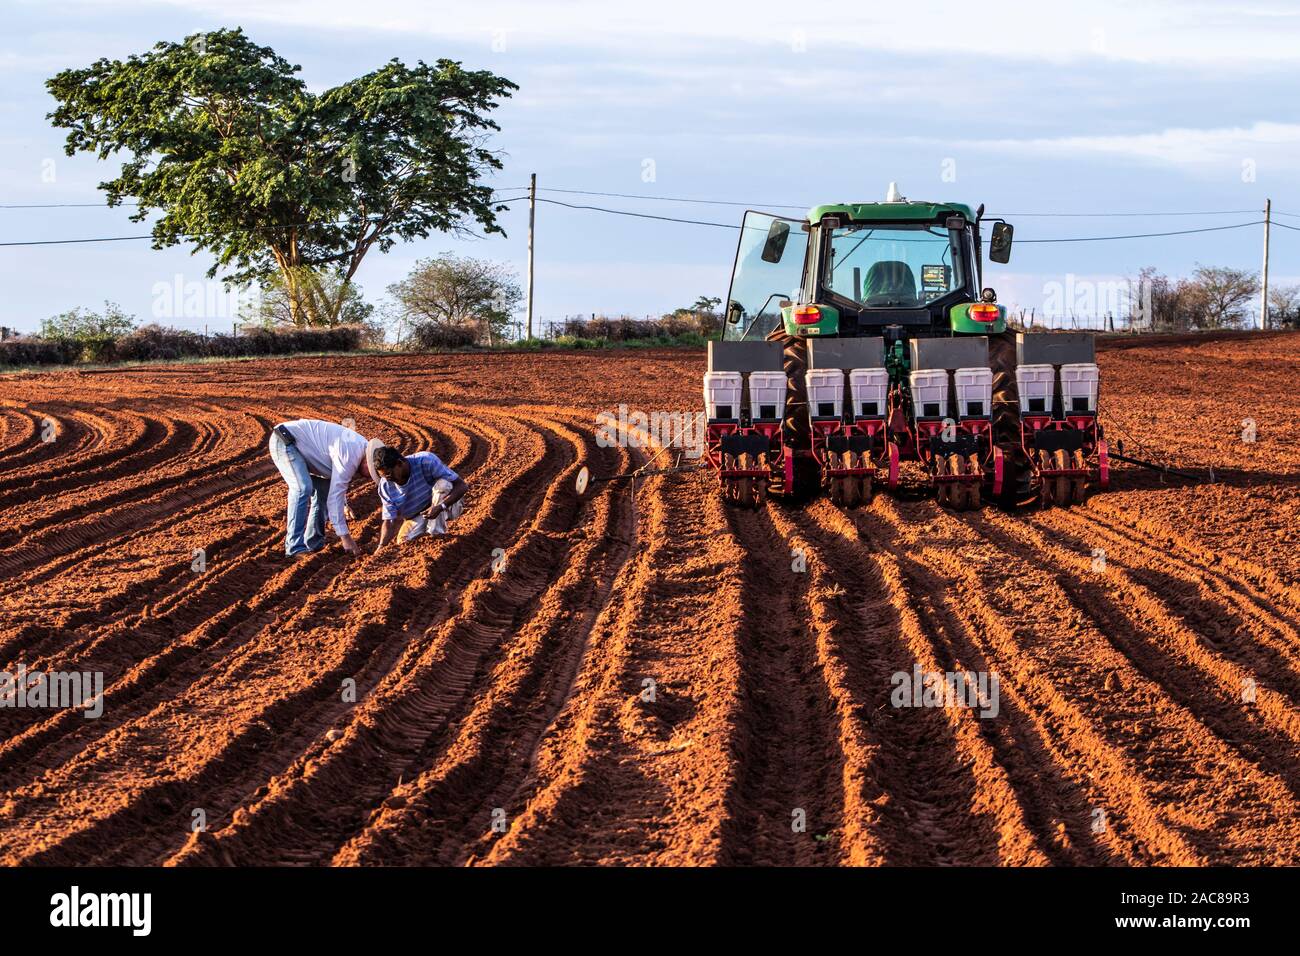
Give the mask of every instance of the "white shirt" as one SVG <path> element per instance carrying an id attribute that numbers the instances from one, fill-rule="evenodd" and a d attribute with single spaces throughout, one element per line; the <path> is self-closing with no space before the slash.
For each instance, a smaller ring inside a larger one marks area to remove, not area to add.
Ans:
<path id="1" fill-rule="evenodd" d="M 326 513 L 337 534 L 344 535 L 349 533 L 344 508 L 348 486 L 358 469 L 364 466 L 368 442 L 360 434 L 339 424 L 315 419 L 301 419 L 282 423 L 294 438 L 311 474 L 329 479 L 330 484 L 326 502 Z"/>

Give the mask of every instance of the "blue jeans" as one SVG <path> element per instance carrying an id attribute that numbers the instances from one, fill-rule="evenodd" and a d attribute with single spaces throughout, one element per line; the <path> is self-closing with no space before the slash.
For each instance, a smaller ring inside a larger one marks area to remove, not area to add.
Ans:
<path id="1" fill-rule="evenodd" d="M 318 551 L 324 547 L 326 515 L 325 504 L 330 485 L 329 479 L 310 474 L 306 461 L 295 446 L 287 444 L 278 433 L 272 432 L 269 442 L 270 455 L 288 485 L 286 554 L 293 555 Z"/>

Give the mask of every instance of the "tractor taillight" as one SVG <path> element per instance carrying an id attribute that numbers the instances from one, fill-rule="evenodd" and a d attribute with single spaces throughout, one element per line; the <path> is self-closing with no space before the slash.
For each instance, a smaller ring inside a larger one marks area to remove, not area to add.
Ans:
<path id="1" fill-rule="evenodd" d="M 992 304 L 978 303 L 970 306 L 968 312 L 970 318 L 974 321 L 988 323 L 995 322 L 1000 318 L 999 306 Z"/>
<path id="2" fill-rule="evenodd" d="M 818 323 L 821 319 L 820 311 L 818 307 L 814 306 L 800 306 L 793 310 L 794 322 L 799 325 L 808 325 Z"/>

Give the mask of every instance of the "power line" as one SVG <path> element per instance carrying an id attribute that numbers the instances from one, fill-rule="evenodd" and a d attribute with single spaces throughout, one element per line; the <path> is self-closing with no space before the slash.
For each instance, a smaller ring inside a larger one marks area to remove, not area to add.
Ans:
<path id="1" fill-rule="evenodd" d="M 154 238 L 151 234 L 142 236 L 105 237 L 97 238 L 71 239 L 31 241 L 9 242 L 0 242 L 0 247 L 29 246 L 39 246 L 65 244 L 129 241 Z"/>
<path id="2" fill-rule="evenodd" d="M 665 221 L 733 229 L 740 229 L 738 225 L 731 223 L 724 223 L 676 218 L 616 209 L 587 205 L 578 205 L 555 200 L 538 197 L 537 201 L 558 205 L 574 209 L 589 210 L 619 215 Z"/>
<path id="3" fill-rule="evenodd" d="M 732 201 L 595 191 L 555 187 L 538 187 L 541 191 L 642 200 L 743 207 L 757 210 L 774 208 L 797 209 L 811 209 L 816 204 L 780 204 Z M 1057 218 L 1130 217 L 1139 218 L 1165 216 L 1236 215 L 1255 213 L 1256 209 L 1147 212 L 1056 213 L 1047 212 L 1035 213 L 998 213 L 1003 216 Z"/>
<path id="4" fill-rule="evenodd" d="M 1112 241 L 1176 236 L 1239 229 L 1262 224 L 1263 219 L 1238 224 L 1182 230 L 1109 236 L 1067 237 L 1034 239 L 1024 238 L 1016 240 L 1020 244 L 1033 244 Z M 537 196 L 537 201 L 574 209 L 652 220 L 730 229 L 740 228 L 737 224 L 665 216 L 584 204 L 575 204 Z M 153 238 L 152 235 L 4 242 L 0 243 L 0 247 L 35 246 L 143 240 Z M 349 220 L 340 220 L 332 223 L 304 223 L 279 225 L 275 228 L 305 227 L 313 225 L 343 225 Z M 528 196 L 516 196 L 493 201 L 503 205 L 525 200 Z M 1280 227 L 1300 232 L 1300 227 L 1275 222 Z M 186 234 L 184 238 L 197 238 L 209 234 Z"/>
<path id="5" fill-rule="evenodd" d="M 1107 236 L 1050 238 L 1042 239 L 1021 239 L 1016 241 L 1022 243 L 1050 243 L 1107 241 L 1184 235 L 1198 233 L 1238 229 L 1261 224 L 1262 220 L 1231 225 L 1142 234 Z M 731 224 L 666 217 L 589 205 L 577 205 L 538 197 L 538 202 L 547 202 L 567 207 L 635 217 L 735 229 L 740 227 Z"/>
<path id="6" fill-rule="evenodd" d="M 625 198 L 636 200 L 738 207 L 754 209 L 811 209 L 808 204 L 779 204 L 666 196 L 576 189 L 564 187 L 539 187 L 539 191 L 569 194 Z M 1043 212 L 1031 213 L 1017 212 L 997 213 L 998 216 L 1021 218 L 1145 218 L 1183 216 L 1204 216 L 1249 214 L 1258 211 L 1251 209 L 1225 210 L 1127 212 Z M 656 216 L 600 207 L 568 204 L 555 200 L 540 199 L 555 204 L 632 216 L 722 227 L 728 224 Z M 1 204 L 0 209 L 95 208 L 113 208 L 100 203 L 52 203 L 48 204 Z M 527 186 L 494 188 L 493 194 L 526 190 Z M 1275 211 L 1275 215 L 1300 218 L 1300 214 Z M 1076 241 L 1062 239 L 1058 240 L 1021 240 L 1025 242 Z M 499 202 L 511 202 L 524 197 L 493 200 Z M 126 201 L 118 205 L 139 205 L 134 201 Z M 1172 232 L 1154 234 L 1150 236 L 1182 234 Z M 1131 238 L 1125 237 L 1095 237 L 1100 238 Z"/>
<path id="7" fill-rule="evenodd" d="M 147 235 L 73 239 L 35 240 L 12 242 L 0 242 L 0 247 L 27 246 L 35 246 L 105 242 L 132 241 L 156 238 L 151 234 Z M 283 223 L 271 224 L 270 229 L 306 228 L 317 226 L 333 226 L 350 224 L 354 220 L 346 219 L 318 222 Z M 205 238 L 220 235 L 219 233 L 178 233 L 178 237 L 186 239 Z M 370 217 L 366 217 L 365 222 L 375 221 Z"/>
<path id="8" fill-rule="evenodd" d="M 1244 209 L 1240 210 L 1180 211 L 1152 212 L 1110 212 L 1088 213 L 1019 213 L 1009 212 L 996 214 L 1000 216 L 1022 218 L 1040 217 L 1045 218 L 1085 218 L 1130 217 L 1142 218 L 1150 217 L 1187 216 L 1233 215 L 1257 213 L 1259 209 Z M 986 217 L 993 215 L 986 212 Z"/>
<path id="9" fill-rule="evenodd" d="M 139 201 L 123 201 L 114 206 L 110 206 L 105 203 L 58 203 L 26 204 L 0 204 L 0 209 L 40 209 L 63 208 L 99 208 L 110 209 L 119 206 L 139 206 Z M 520 189 L 527 189 L 526 185 L 521 187 L 504 187 L 492 190 L 493 194 L 516 191 Z"/>
<path id="10" fill-rule="evenodd" d="M 573 194 L 610 197 L 709 205 L 746 207 L 755 209 L 770 208 L 805 209 L 813 208 L 808 204 L 781 204 L 759 203 L 660 196 L 654 195 L 591 191 L 556 187 L 538 187 L 543 191 Z"/>
<path id="11" fill-rule="evenodd" d="M 1110 236 L 1033 239 L 1024 239 L 1014 240 L 1018 243 L 1049 243 L 1106 241 L 1173 236 L 1238 229 L 1261 224 L 1263 220 L 1222 226 L 1154 233 Z"/>
<path id="12" fill-rule="evenodd" d="M 60 208 L 117 208 L 101 203 L 53 203 L 49 204 L 8 204 L 0 205 L 0 209 L 37 209 Z M 138 205 L 137 201 L 119 203 L 119 205 Z"/>

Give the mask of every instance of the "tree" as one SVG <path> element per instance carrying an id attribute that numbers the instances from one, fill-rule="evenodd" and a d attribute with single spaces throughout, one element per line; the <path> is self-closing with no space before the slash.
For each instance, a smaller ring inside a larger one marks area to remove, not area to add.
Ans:
<path id="1" fill-rule="evenodd" d="M 1277 326 L 1295 326 L 1300 323 L 1300 283 L 1290 285 L 1275 285 L 1270 288 L 1268 297 L 1272 323 Z"/>
<path id="2" fill-rule="evenodd" d="M 695 302 L 689 309 L 690 312 L 709 314 L 715 314 L 722 301 L 720 297 L 699 296 Z"/>
<path id="3" fill-rule="evenodd" d="M 101 339 L 112 339 L 130 332 L 135 328 L 135 318 L 124 313 L 117 304 L 106 301 L 104 312 L 95 312 L 78 307 L 42 321 L 39 336 L 44 339 L 55 340 L 68 339 L 82 341 Z"/>
<path id="4" fill-rule="evenodd" d="M 412 326 L 429 325 L 437 329 L 471 329 L 477 341 L 486 338 L 490 345 L 504 332 L 523 297 L 516 275 L 508 266 L 489 261 L 457 256 L 449 252 L 438 258 L 419 261 L 407 279 L 389 286 L 388 291 L 396 302 L 395 318 Z"/>
<path id="5" fill-rule="evenodd" d="M 369 322 L 375 307 L 365 301 L 357 283 L 345 281 L 335 271 L 320 271 L 302 267 L 291 286 L 279 272 L 262 281 L 259 300 L 247 312 L 241 312 L 241 319 L 247 323 L 271 327 L 295 324 L 296 315 L 314 315 L 329 318 L 326 324 L 363 325 Z"/>
<path id="6" fill-rule="evenodd" d="M 39 337 L 47 340 L 76 342 L 81 348 L 82 360 L 95 361 L 110 353 L 115 340 L 135 330 L 135 318 L 123 312 L 117 304 L 106 301 L 103 312 L 95 312 L 79 307 L 41 321 Z"/>
<path id="7" fill-rule="evenodd" d="M 47 118 L 69 131 L 64 150 L 92 152 L 102 161 L 118 153 L 129 154 L 117 178 L 101 184 L 111 207 L 130 197 L 137 201 L 136 222 L 161 212 L 153 227 L 154 249 L 185 243 L 215 256 L 209 279 L 227 269 L 226 284 L 237 285 L 278 273 L 292 291 L 305 270 L 335 269 L 342 284 L 350 283 L 367 251 L 439 232 L 500 232 L 490 188 L 479 179 L 502 164 L 484 145 L 498 126 L 486 115 L 518 86 L 487 71 L 465 71 L 458 62 L 443 59 L 410 67 L 395 59 L 377 70 L 319 94 L 310 92 L 294 67 L 268 47 L 256 46 L 238 29 L 192 35 L 182 43 L 164 42 L 124 61 L 101 59 L 85 69 L 63 71 L 45 84 L 59 105 Z M 334 324 L 339 315 L 303 312 L 308 297 L 290 294 L 294 324 Z"/>
<path id="8" fill-rule="evenodd" d="M 1201 298 L 1205 311 L 1203 318 L 1205 325 L 1212 328 L 1237 327 L 1244 323 L 1245 316 L 1243 308 L 1251 298 L 1259 293 L 1259 282 L 1257 274 L 1251 271 L 1224 267 L 1198 266 L 1194 271 L 1192 281 Z"/>

